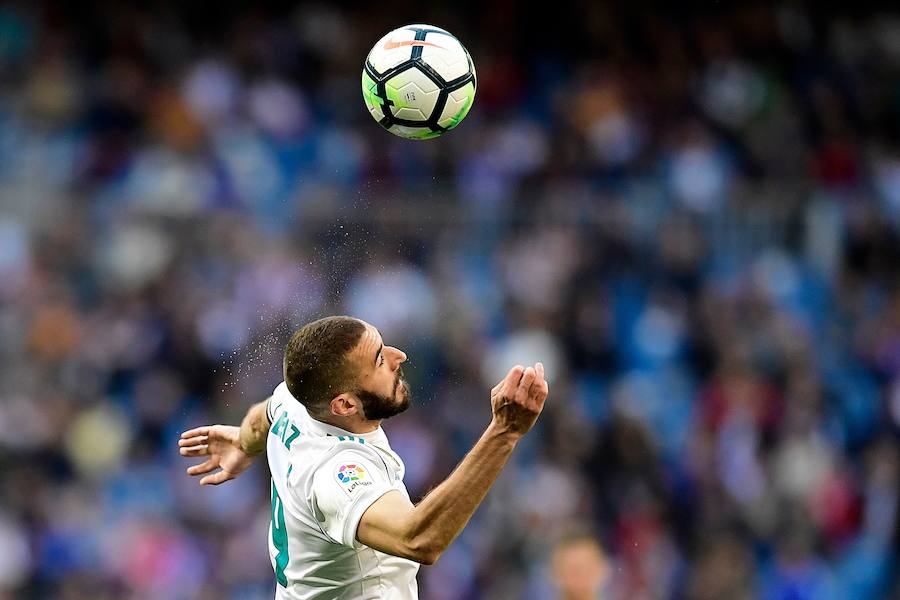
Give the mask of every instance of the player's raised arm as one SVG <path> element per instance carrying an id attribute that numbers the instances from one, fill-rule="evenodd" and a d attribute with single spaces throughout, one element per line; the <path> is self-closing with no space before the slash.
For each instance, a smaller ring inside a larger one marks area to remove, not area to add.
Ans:
<path id="1" fill-rule="evenodd" d="M 187 473 L 192 476 L 205 475 L 200 481 L 201 485 L 216 485 L 235 478 L 249 468 L 256 456 L 264 451 L 270 422 L 267 412 L 268 400 L 251 406 L 240 427 L 221 425 L 215 425 L 198 427 L 182 433 L 179 443 L 181 456 L 194 457 L 208 456 L 206 461 L 188 468 Z M 220 467 L 219 472 L 211 473 Z"/>
<path id="2" fill-rule="evenodd" d="M 463 529 L 491 487 L 521 437 L 530 430 L 542 410 L 549 391 L 542 363 L 537 364 L 524 370 L 521 366 L 513 367 L 504 380 L 494 387 L 491 396 L 493 417 L 489 426 L 476 444 L 450 476 L 414 507 L 401 492 L 393 491 L 385 494 L 368 508 L 360 520 L 357 530 L 357 541 L 381 551 L 432 565 Z"/>

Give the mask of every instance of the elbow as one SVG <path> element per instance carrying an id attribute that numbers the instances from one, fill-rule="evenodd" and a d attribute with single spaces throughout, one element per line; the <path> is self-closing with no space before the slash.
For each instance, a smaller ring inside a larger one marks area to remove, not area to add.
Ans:
<path id="1" fill-rule="evenodd" d="M 429 566 L 435 564 L 445 549 L 438 544 L 424 539 L 423 541 L 415 542 L 410 545 L 408 554 L 410 559 L 423 565 Z"/>
<path id="2" fill-rule="evenodd" d="M 401 526 L 401 541 L 402 553 L 407 558 L 423 565 L 429 566 L 435 564 L 452 541 L 452 537 L 448 538 L 447 532 L 436 526 L 433 518 L 423 518 L 416 510 L 410 512 L 407 519 Z"/>
<path id="3" fill-rule="evenodd" d="M 424 551 L 416 554 L 413 559 L 414 561 L 426 566 L 434 565 L 437 561 L 441 553 L 437 551 Z"/>

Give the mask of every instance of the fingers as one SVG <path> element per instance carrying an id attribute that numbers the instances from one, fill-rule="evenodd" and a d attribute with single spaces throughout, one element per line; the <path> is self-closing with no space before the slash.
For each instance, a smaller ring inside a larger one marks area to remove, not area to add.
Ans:
<path id="1" fill-rule="evenodd" d="M 197 435 L 188 438 L 182 437 L 178 443 L 179 447 L 190 447 L 199 445 L 204 444 L 208 444 L 209 437 L 206 435 Z"/>
<path id="2" fill-rule="evenodd" d="M 235 478 L 235 475 L 225 470 L 222 470 L 218 472 L 204 477 L 199 481 L 200 485 L 218 485 Z"/>
<path id="3" fill-rule="evenodd" d="M 181 455 L 187 457 L 196 457 L 208 455 L 209 449 L 210 438 L 218 439 L 216 426 L 201 426 L 182 433 L 178 442 Z"/>
<path id="4" fill-rule="evenodd" d="M 537 362 L 533 367 L 529 367 L 524 370 L 520 381 L 517 386 L 515 393 L 515 402 L 533 411 L 540 411 L 547 396 L 549 391 L 549 387 L 545 379 L 545 371 L 544 366 L 541 362 Z"/>
<path id="5" fill-rule="evenodd" d="M 544 377 L 544 365 L 539 361 L 535 366 L 536 376 L 531 388 L 531 392 L 535 400 L 538 407 L 542 406 L 549 392 L 549 387 Z"/>
<path id="6" fill-rule="evenodd" d="M 536 376 L 532 386 L 532 393 L 538 394 L 549 388 L 545 379 L 544 368 L 543 363 L 539 362 L 535 364 Z"/>
<path id="7" fill-rule="evenodd" d="M 505 400 L 513 400 L 515 393 L 524 371 L 524 369 L 521 365 L 517 365 L 512 367 L 507 375 L 500 384 L 500 395 Z"/>
<path id="8" fill-rule="evenodd" d="M 207 475 L 199 480 L 200 485 L 218 485 L 235 478 L 235 475 L 223 469 L 215 473 L 209 474 L 220 466 L 218 457 L 213 457 L 202 463 L 189 467 L 186 471 L 190 476 Z"/>
<path id="9" fill-rule="evenodd" d="M 524 371 L 515 394 L 515 402 L 523 406 L 529 406 L 530 392 L 531 388 L 536 376 L 536 370 L 532 367 L 528 367 Z"/>
<path id="10" fill-rule="evenodd" d="M 206 444 L 200 444 L 189 447 L 183 447 L 179 449 L 181 456 L 188 457 L 197 457 L 204 456 L 210 453 L 208 451 L 209 446 Z"/>
<path id="11" fill-rule="evenodd" d="M 180 455 L 187 457 L 198 457 L 210 455 L 210 443 L 218 444 L 227 438 L 228 431 L 220 426 L 215 425 L 211 426 L 203 426 L 188 430 L 182 433 L 178 442 Z M 186 469 L 187 474 L 193 476 L 206 475 L 200 479 L 200 485 L 218 485 L 235 478 L 236 475 L 224 470 L 213 473 L 220 465 L 220 455 L 215 453 L 203 463 L 191 466 Z"/>
<path id="12" fill-rule="evenodd" d="M 193 476 L 205 474 L 210 472 L 217 468 L 219 463 L 215 458 L 211 458 L 203 463 L 189 467 L 186 470 L 187 474 Z"/>
<path id="13" fill-rule="evenodd" d="M 185 439 L 190 438 L 197 436 L 208 436 L 211 426 L 201 426 L 196 428 L 186 431 L 181 434 L 181 439 Z"/>

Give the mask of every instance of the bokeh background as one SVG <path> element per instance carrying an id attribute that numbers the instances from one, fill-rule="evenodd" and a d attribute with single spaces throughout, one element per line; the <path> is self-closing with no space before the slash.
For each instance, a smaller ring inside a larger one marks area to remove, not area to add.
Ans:
<path id="1" fill-rule="evenodd" d="M 514 361 L 544 360 L 553 391 L 543 416 L 464 533 L 438 563 L 420 573 L 422 599 L 557 599 L 549 558 L 556 536 L 576 530 L 600 541 L 610 563 L 601 597 L 615 599 L 868 599 L 900 597 L 897 554 L 900 477 L 900 12 L 884 3 L 755 2 L 750 6 L 715 3 L 461 1 L 364 3 L 112 2 L 62 3 L 36 0 L 0 4 L 0 599 L 271 599 L 275 583 L 266 552 L 268 473 L 263 460 L 237 482 L 205 489 L 186 476 L 175 442 L 180 431 L 207 422 L 233 423 L 280 382 L 281 347 L 293 330 L 311 318 L 344 312 L 368 319 L 407 354 L 416 407 L 384 426 L 407 465 L 407 486 L 416 497 L 444 478 L 489 422 L 488 389 Z M 480 83 L 473 110 L 458 129 L 436 141 L 410 142 L 389 136 L 370 119 L 359 92 L 362 61 L 372 43 L 391 28 L 410 22 L 434 23 L 458 35 L 474 57 Z"/>

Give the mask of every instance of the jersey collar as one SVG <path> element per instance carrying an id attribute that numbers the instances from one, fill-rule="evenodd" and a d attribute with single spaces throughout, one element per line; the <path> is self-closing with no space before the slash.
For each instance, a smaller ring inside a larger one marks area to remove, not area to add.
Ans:
<path id="1" fill-rule="evenodd" d="M 387 441 L 386 435 L 380 425 L 376 430 L 366 433 L 354 433 L 318 420 L 310 416 L 309 421 L 309 426 L 312 431 L 325 435 L 337 437 L 351 437 L 360 438 L 370 443 L 381 445 L 386 445 Z"/>

